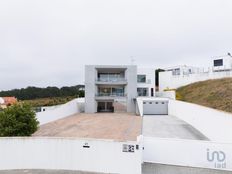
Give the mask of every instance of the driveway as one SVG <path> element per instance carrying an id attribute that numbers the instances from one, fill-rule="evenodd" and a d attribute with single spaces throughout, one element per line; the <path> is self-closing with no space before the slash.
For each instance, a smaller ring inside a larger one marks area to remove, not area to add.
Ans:
<path id="1" fill-rule="evenodd" d="M 202 140 L 208 140 L 208 138 L 206 137 L 200 132 L 196 129 L 187 123 L 182 120 L 181 120 L 174 116 L 168 115 L 155 115 L 153 116 L 144 116 L 143 119 L 143 126 L 142 131 L 144 136 L 158 137 L 161 138 L 176 138 L 183 139 Z"/>

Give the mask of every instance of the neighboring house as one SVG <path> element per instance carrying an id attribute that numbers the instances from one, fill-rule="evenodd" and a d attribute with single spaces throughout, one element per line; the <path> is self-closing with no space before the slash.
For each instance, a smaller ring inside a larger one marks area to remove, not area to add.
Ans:
<path id="1" fill-rule="evenodd" d="M 112 65 L 86 65 L 85 68 L 85 113 L 108 112 L 136 112 L 136 99 L 138 96 L 153 97 L 155 92 L 155 69 L 138 69 L 136 65 L 122 65 L 116 66 Z"/>
<path id="2" fill-rule="evenodd" d="M 0 108 L 7 108 L 7 107 L 16 103 L 17 103 L 17 99 L 14 97 L 0 97 Z"/>
<path id="3" fill-rule="evenodd" d="M 163 69 L 166 71 L 164 72 L 171 72 L 173 76 L 180 75 L 185 75 L 194 74 L 198 73 L 203 72 L 203 68 L 196 67 L 184 65 L 179 65 L 181 66 L 176 66 Z"/>
<path id="4" fill-rule="evenodd" d="M 210 79 L 215 79 L 228 77 L 232 77 L 232 58 L 230 54 L 226 55 L 227 56 L 214 57 L 212 63 L 211 62 L 211 67 L 205 70 L 203 68 L 187 66 L 179 66 L 168 68 L 166 68 L 164 72 L 160 72 L 159 75 L 159 91 L 162 91 L 166 89 L 175 89 L 195 82 L 202 81 Z"/>
<path id="5" fill-rule="evenodd" d="M 228 71 L 232 71 L 232 57 L 228 52 L 228 55 L 224 56 L 216 57 L 214 58 L 212 68 L 213 66 L 212 70 L 213 72 Z"/>

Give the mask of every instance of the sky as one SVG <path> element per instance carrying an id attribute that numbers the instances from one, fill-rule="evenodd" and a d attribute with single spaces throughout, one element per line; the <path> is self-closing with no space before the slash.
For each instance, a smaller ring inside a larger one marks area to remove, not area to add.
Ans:
<path id="1" fill-rule="evenodd" d="M 131 64 L 133 58 L 133 63 L 141 67 L 163 68 L 178 65 L 185 65 L 205 67 L 211 66 L 212 57 L 224 55 L 232 51 L 232 0 L 0 0 L 0 90 L 5 90 L 30 86 L 46 87 L 47 86 L 68 86 L 80 84 L 84 84 L 84 66 L 87 64 Z"/>

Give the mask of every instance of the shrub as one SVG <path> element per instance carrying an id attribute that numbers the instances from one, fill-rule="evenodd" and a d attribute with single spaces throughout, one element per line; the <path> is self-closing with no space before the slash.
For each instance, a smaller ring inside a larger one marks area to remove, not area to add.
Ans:
<path id="1" fill-rule="evenodd" d="M 25 103 L 17 103 L 19 104 L 15 104 L 5 109 L 1 112 L 0 113 L 0 136 L 29 136 L 33 134 L 38 128 L 39 123 L 36 118 L 35 112 L 32 110 L 31 106 Z"/>

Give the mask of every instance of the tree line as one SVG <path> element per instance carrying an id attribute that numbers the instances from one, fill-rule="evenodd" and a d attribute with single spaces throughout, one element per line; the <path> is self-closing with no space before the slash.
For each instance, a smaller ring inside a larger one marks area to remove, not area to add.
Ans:
<path id="1" fill-rule="evenodd" d="M 0 97 L 14 96 L 15 97 L 20 100 L 31 100 L 40 98 L 57 97 L 66 97 L 71 96 L 84 97 L 84 91 L 82 90 L 84 87 L 84 85 L 78 85 L 74 86 L 69 86 L 71 87 L 65 86 L 60 88 L 56 87 L 48 87 L 44 88 L 34 87 L 30 87 L 18 89 L 9 90 L 5 91 L 0 91 Z"/>

